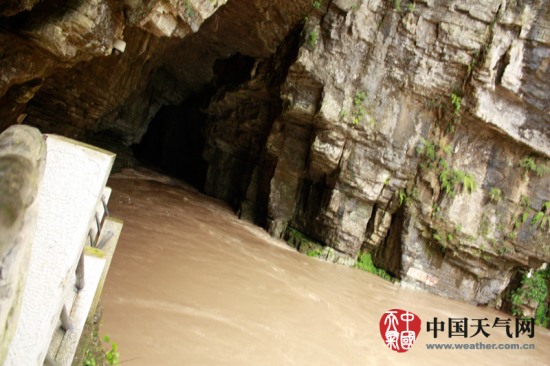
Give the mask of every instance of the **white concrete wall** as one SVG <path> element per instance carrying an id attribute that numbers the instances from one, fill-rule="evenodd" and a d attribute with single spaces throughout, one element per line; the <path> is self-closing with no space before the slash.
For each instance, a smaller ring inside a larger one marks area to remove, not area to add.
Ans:
<path id="1" fill-rule="evenodd" d="M 40 209 L 35 239 L 33 243 L 29 272 L 22 303 L 19 323 L 4 366 L 42 365 L 59 318 L 64 301 L 73 289 L 74 272 L 88 235 L 89 226 L 95 225 L 94 213 L 114 161 L 114 154 L 58 136 L 50 135 L 47 139 L 47 157 L 42 189 L 38 198 Z"/>

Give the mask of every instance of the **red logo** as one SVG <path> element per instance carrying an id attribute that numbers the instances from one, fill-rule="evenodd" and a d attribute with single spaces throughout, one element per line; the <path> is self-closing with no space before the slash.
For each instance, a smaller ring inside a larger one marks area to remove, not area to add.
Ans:
<path id="1" fill-rule="evenodd" d="M 392 309 L 385 312 L 380 319 L 379 326 L 381 335 L 386 345 L 392 350 L 398 352 L 406 352 L 412 347 L 418 336 L 421 329 L 421 319 L 416 314 L 400 309 Z"/>

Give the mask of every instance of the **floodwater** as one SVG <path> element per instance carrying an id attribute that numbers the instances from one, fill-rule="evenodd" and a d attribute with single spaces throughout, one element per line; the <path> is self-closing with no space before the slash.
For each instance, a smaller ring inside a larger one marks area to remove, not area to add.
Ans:
<path id="1" fill-rule="evenodd" d="M 237 219 L 226 205 L 188 189 L 165 184 L 169 179 L 156 176 L 155 181 L 131 171 L 111 177 L 109 184 L 113 189 L 110 205 L 112 215 L 124 219 L 124 227 L 103 292 L 104 307 L 101 334 L 109 334 L 119 346 L 122 364 L 130 366 L 145 365 L 406 365 L 550 365 L 550 332 L 537 326 L 533 339 L 525 334 L 509 339 L 504 328 L 484 328 L 491 335 L 486 339 L 481 333 L 472 338 L 450 337 L 447 332 L 439 333 L 437 339 L 426 330 L 428 321 L 467 317 L 473 326 L 473 319 L 486 318 L 492 326 L 496 317 L 507 319 L 508 315 L 492 310 L 473 306 L 403 288 L 362 271 L 324 262 L 295 252 L 280 241 L 272 239 L 261 229 Z M 422 329 L 414 346 L 406 354 L 389 350 L 380 336 L 379 319 L 385 312 L 393 307 L 416 313 L 422 320 Z M 426 343 L 474 344 L 479 342 L 512 345 L 534 344 L 535 350 L 428 350 Z M 469 337 L 476 329 L 469 327 Z"/>

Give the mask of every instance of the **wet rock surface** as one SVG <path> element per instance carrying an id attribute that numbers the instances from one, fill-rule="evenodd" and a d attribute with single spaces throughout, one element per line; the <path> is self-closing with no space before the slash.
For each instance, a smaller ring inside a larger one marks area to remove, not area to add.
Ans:
<path id="1" fill-rule="evenodd" d="M 193 131 L 203 144 L 204 192 L 229 202 L 241 217 L 265 227 L 274 237 L 287 237 L 292 228 L 334 249 L 337 258 L 355 258 L 361 249 L 371 251 L 376 265 L 401 278 L 404 285 L 477 304 L 500 306 L 502 296 L 519 270 L 537 269 L 550 260 L 550 239 L 546 205 L 550 200 L 550 127 L 548 81 L 550 77 L 549 1 L 527 1 L 520 3 L 453 1 L 345 1 L 298 2 L 176 1 L 117 2 L 98 0 L 67 5 L 25 2 L 13 10 L 3 10 L 0 94 L 1 129 L 22 121 L 42 129 L 105 145 L 133 161 L 128 147 L 143 140 L 152 119 L 163 105 L 185 104 L 186 111 L 194 108 Z M 123 54 L 113 54 L 112 45 L 119 38 L 128 44 Z M 173 130 L 165 129 L 159 144 L 175 141 Z"/>

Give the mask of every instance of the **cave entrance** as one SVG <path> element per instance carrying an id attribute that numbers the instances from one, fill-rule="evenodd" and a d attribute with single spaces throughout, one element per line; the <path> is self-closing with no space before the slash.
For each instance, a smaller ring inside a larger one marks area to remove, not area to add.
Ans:
<path id="1" fill-rule="evenodd" d="M 250 80 L 252 70 L 256 62 L 255 58 L 242 55 L 238 53 L 227 58 L 216 60 L 213 66 L 213 79 L 207 84 L 203 85 L 203 91 L 190 96 L 182 104 L 175 106 L 165 106 L 160 109 L 150 123 L 147 131 L 139 144 L 133 146 L 133 154 L 142 164 L 159 169 L 164 173 L 184 180 L 203 192 L 205 186 L 208 163 L 203 157 L 206 138 L 205 127 L 207 123 L 207 114 L 202 111 L 207 109 L 211 99 L 237 88 L 242 84 Z"/>
<path id="2" fill-rule="evenodd" d="M 203 191 L 207 169 L 207 163 L 202 157 L 205 141 L 203 130 L 205 124 L 206 116 L 200 109 L 202 98 L 196 97 L 191 97 L 179 106 L 165 106 L 160 109 L 150 123 L 147 131 L 139 144 L 133 146 L 134 155 L 142 163 L 159 169 L 164 173 L 184 180 L 198 189 Z"/>

